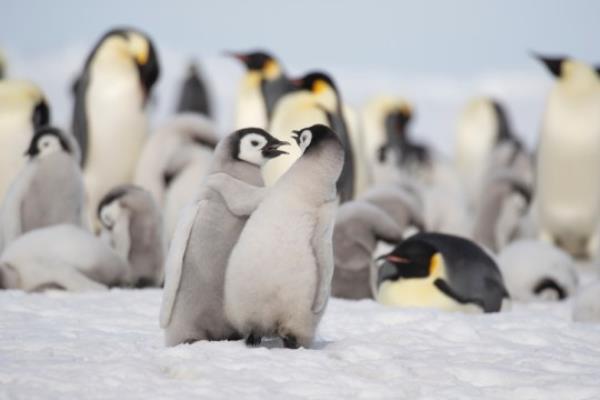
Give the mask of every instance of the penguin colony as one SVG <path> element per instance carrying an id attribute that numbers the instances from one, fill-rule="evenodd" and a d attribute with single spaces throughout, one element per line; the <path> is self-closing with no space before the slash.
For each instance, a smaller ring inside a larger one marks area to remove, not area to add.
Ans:
<path id="1" fill-rule="evenodd" d="M 159 320 L 168 347 L 203 340 L 244 340 L 248 346 L 259 346 L 263 338 L 277 337 L 285 348 L 311 347 L 330 296 L 353 300 L 370 299 L 391 307 L 427 307 L 460 312 L 500 312 L 513 300 L 524 301 L 561 300 L 579 293 L 574 258 L 596 259 L 600 242 L 600 69 L 567 57 L 534 56 L 555 78 L 540 124 L 539 144 L 534 153 L 526 148 L 513 128 L 506 104 L 489 97 L 472 98 L 457 117 L 455 161 L 440 155 L 410 128 L 417 112 L 406 98 L 378 95 L 366 104 L 359 116 L 344 100 L 342 88 L 329 73 L 315 69 L 292 79 L 279 59 L 264 51 L 226 53 L 243 67 L 231 132 L 218 132 L 208 84 L 195 61 L 184 74 L 173 116 L 151 131 L 146 110 L 161 70 L 157 49 L 147 33 L 131 28 L 115 28 L 103 35 L 91 50 L 73 84 L 73 124 L 68 131 L 52 126 L 50 103 L 36 83 L 6 77 L 3 55 L 0 61 L 0 288 L 33 292 L 54 289 L 73 291 L 106 290 L 112 287 L 164 287 Z M 576 320 L 600 320 L 600 293 L 593 284 L 576 298 Z"/>

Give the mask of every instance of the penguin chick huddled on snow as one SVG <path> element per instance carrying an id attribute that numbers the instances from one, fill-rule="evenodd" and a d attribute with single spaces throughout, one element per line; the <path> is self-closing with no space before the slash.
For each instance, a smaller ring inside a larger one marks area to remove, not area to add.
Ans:
<path id="1" fill-rule="evenodd" d="M 565 252 L 549 244 L 540 241 L 529 239 L 525 239 L 511 243 L 500 252 L 497 258 L 498 264 L 502 272 L 508 290 L 512 299 L 523 301 L 544 300 L 562 300 L 573 295 L 577 288 L 578 280 L 573 259 Z"/>
<path id="2" fill-rule="evenodd" d="M 77 144 L 72 137 L 55 128 L 45 127 L 36 131 L 26 152 L 27 162 L 14 180 L 2 204 L 0 223 L 1 232 L 0 239 L 0 249 L 21 235 L 29 231 L 52 225 L 63 224 L 72 224 L 78 226 L 87 226 L 87 217 L 84 205 L 85 192 L 80 168 L 78 164 L 78 157 Z"/>
<path id="3" fill-rule="evenodd" d="M 0 203 L 2 202 L 14 178 L 26 163 L 26 158 L 22 156 L 26 151 L 36 130 L 50 124 L 50 110 L 41 89 L 31 82 L 18 80 L 0 80 Z"/>
<path id="4" fill-rule="evenodd" d="M 132 182 L 139 156 L 148 133 L 148 121 L 145 111 L 153 87 L 159 76 L 159 62 L 152 42 L 146 34 L 131 28 L 118 28 L 109 31 L 98 41 L 87 58 L 80 75 L 74 86 L 75 98 L 73 117 L 73 134 L 77 138 L 82 154 L 82 162 L 90 212 L 96 209 L 101 198 L 112 188 L 118 185 Z"/>
<path id="5" fill-rule="evenodd" d="M 365 201 L 351 201 L 340 206 L 336 215 L 333 236 L 333 247 L 335 268 L 332 281 L 331 296 L 349 299 L 363 299 L 372 297 L 372 275 L 371 261 L 378 242 L 383 241 L 390 243 L 396 243 L 401 240 L 406 225 L 399 225 L 381 209 Z"/>
<path id="6" fill-rule="evenodd" d="M 257 345 L 265 335 L 281 337 L 286 348 L 308 347 L 312 344 L 317 326 L 324 312 L 329 296 L 334 267 L 332 245 L 333 226 L 337 202 L 336 185 L 344 165 L 344 148 L 336 134 L 327 126 L 319 124 L 297 131 L 294 138 L 304 153 L 269 191 L 247 222 L 231 254 L 226 274 L 225 295 L 225 312 L 233 326 L 245 337 L 247 345 Z"/>
<path id="7" fill-rule="evenodd" d="M 447 311 L 482 312 L 496 312 L 501 310 L 503 301 L 509 297 L 501 273 L 493 259 L 474 243 L 461 237 L 437 233 L 419 233 L 403 241 L 390 253 L 381 257 L 384 262 L 379 266 L 376 290 L 376 298 L 378 302 L 387 305 L 405 307 L 422 307 L 435 308 Z"/>
<path id="8" fill-rule="evenodd" d="M 109 287 L 123 284 L 128 274 L 129 264 L 109 246 L 87 230 L 71 225 L 56 225 L 31 231 L 19 237 L 6 248 L 0 259 L 0 289 L 19 289 L 30 292 L 42 291 L 48 289 L 57 289 L 78 292 L 82 291 L 105 290 Z"/>
<path id="9" fill-rule="evenodd" d="M 166 266 L 166 278 L 160 317 L 160 325 L 165 331 L 165 343 L 169 346 L 201 340 L 216 340 L 235 339 L 240 337 L 224 315 L 224 285 L 228 259 L 247 219 L 262 199 L 264 188 L 260 168 L 268 161 L 285 153 L 280 147 L 289 143 L 279 141 L 260 128 L 246 128 L 234 132 L 220 142 L 216 149 L 210 172 L 203 184 L 196 200 L 182 214 L 170 246 Z"/>
<path id="10" fill-rule="evenodd" d="M 160 286 L 163 281 L 163 267 L 165 251 L 165 246 L 162 234 L 162 224 L 160 210 L 151 194 L 144 189 L 131 185 L 122 185 L 114 188 L 102 198 L 97 209 L 97 216 L 101 224 L 101 238 L 107 243 L 124 259 L 128 261 L 130 268 L 125 283 L 137 287 Z"/>
<path id="11" fill-rule="evenodd" d="M 598 228 L 600 224 L 600 180 L 598 174 L 600 170 L 600 70 L 578 60 L 562 57 L 555 58 L 536 56 L 556 78 L 556 82 L 549 94 L 543 118 L 537 154 L 537 161 L 535 189 L 536 196 L 535 203 L 541 238 L 546 241 L 558 245 L 575 257 L 593 258 L 598 253 L 600 240 Z"/>
<path id="12" fill-rule="evenodd" d="M 182 83 L 179 99 L 176 109 L 176 113 L 193 113 L 202 115 L 210 119 L 213 117 L 213 108 L 211 103 L 210 94 L 206 84 L 202 78 L 197 64 L 193 62 L 188 67 L 186 76 Z"/>

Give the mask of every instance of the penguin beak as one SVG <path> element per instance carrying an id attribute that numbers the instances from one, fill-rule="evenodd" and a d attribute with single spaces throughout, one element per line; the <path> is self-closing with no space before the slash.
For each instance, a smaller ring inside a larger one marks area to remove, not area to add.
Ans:
<path id="1" fill-rule="evenodd" d="M 558 57 L 554 58 L 546 57 L 534 52 L 531 52 L 531 55 L 538 60 L 542 62 L 555 77 L 560 78 L 562 69 L 562 65 L 566 58 L 564 57 Z"/>
<path id="2" fill-rule="evenodd" d="M 263 147 L 262 152 L 264 157 L 271 159 L 283 154 L 290 154 L 287 152 L 279 149 L 279 147 L 291 144 L 288 142 L 279 140 L 275 139 L 275 140 L 270 141 Z"/>
<path id="3" fill-rule="evenodd" d="M 290 83 L 297 88 L 302 88 L 304 82 L 302 78 L 298 78 L 296 79 L 292 79 L 291 78 Z"/>
<path id="4" fill-rule="evenodd" d="M 240 53 L 239 53 L 227 51 L 223 54 L 229 57 L 232 57 L 247 65 L 249 58 L 247 55 Z"/>

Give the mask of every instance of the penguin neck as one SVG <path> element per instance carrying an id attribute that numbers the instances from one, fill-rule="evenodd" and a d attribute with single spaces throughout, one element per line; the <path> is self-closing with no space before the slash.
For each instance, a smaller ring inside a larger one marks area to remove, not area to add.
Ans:
<path id="1" fill-rule="evenodd" d="M 213 162 L 210 172 L 211 174 L 216 173 L 223 172 L 234 178 L 255 186 L 264 186 L 264 182 L 262 178 L 261 171 L 259 167 L 244 161 L 234 159 L 232 155 L 233 151 L 233 137 L 229 136 L 221 141 L 217 146 L 214 153 Z"/>

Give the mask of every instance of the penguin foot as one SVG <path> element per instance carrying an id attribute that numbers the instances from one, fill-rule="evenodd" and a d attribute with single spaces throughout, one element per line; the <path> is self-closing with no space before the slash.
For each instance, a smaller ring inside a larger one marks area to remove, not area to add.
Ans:
<path id="1" fill-rule="evenodd" d="M 253 333 L 251 333 L 246 339 L 245 341 L 246 345 L 251 347 L 255 347 L 260 345 L 262 340 L 262 337 L 258 336 Z"/>
<path id="2" fill-rule="evenodd" d="M 292 349 L 297 349 L 301 346 L 299 345 L 296 337 L 291 335 L 287 335 L 289 336 L 282 337 L 283 343 L 285 348 Z"/>

